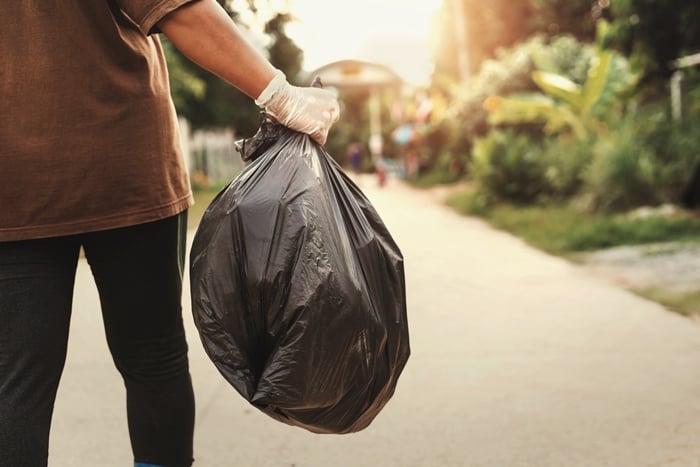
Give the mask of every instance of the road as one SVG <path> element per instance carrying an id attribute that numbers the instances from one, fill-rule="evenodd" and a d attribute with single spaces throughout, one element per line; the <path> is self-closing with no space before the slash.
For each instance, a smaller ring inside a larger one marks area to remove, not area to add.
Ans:
<path id="1" fill-rule="evenodd" d="M 631 294 L 566 261 L 536 251 L 510 235 L 496 231 L 480 221 L 456 215 L 425 192 L 413 190 L 394 180 L 380 190 L 371 178 L 360 182 L 405 254 L 412 355 L 400 379 L 395 396 L 366 431 L 350 435 L 316 435 L 276 422 L 248 405 L 219 375 L 204 353 L 190 317 L 189 296 L 184 297 L 197 409 L 195 451 L 197 467 L 548 467 L 700 467 L 700 327 L 696 323 Z M 80 261 L 68 359 L 55 410 L 49 466 L 58 467 L 85 465 L 124 467 L 131 463 L 125 417 L 123 386 L 108 356 L 99 314 L 98 299 L 86 264 Z"/>

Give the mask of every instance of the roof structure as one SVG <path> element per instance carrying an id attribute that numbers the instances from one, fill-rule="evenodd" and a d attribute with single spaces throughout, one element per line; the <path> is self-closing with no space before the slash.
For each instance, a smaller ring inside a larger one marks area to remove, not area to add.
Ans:
<path id="1" fill-rule="evenodd" d="M 324 86 L 331 86 L 340 89 L 365 88 L 396 88 L 401 87 L 404 83 L 400 76 L 390 68 L 383 65 L 374 63 L 357 60 L 342 60 L 327 64 L 309 73 L 307 80 L 309 85 L 315 77 L 319 76 Z"/>

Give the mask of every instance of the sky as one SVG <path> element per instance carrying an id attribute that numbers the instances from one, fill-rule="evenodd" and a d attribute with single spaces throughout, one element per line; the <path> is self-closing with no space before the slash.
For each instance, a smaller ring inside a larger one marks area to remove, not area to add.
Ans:
<path id="1" fill-rule="evenodd" d="M 347 59 L 355 59 L 376 62 L 390 67 L 410 83 L 417 85 L 427 84 L 432 70 L 432 53 L 430 48 L 431 30 L 434 14 L 442 0 L 355 0 L 351 1 L 327 0 L 288 0 L 291 13 L 299 20 L 287 26 L 287 34 L 304 50 L 305 58 L 303 67 L 307 72 L 331 62 Z"/>

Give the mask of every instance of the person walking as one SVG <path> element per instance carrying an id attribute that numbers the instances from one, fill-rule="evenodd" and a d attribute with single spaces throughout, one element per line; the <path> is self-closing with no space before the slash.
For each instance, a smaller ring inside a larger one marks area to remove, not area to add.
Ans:
<path id="1" fill-rule="evenodd" d="M 308 134 L 322 145 L 339 112 L 336 96 L 325 89 L 291 86 L 285 76 L 244 40 L 240 30 L 215 0 L 99 0 L 85 1 L 21 0 L 13 3 L 12 13 L 0 15 L 0 103 L 0 172 L 5 180 L 0 186 L 0 444 L 0 467 L 41 467 L 47 465 L 49 432 L 55 398 L 66 355 L 74 281 L 79 254 L 82 247 L 98 288 L 108 347 L 125 384 L 129 433 L 135 466 L 189 467 L 193 461 L 194 401 L 181 308 L 187 210 L 193 200 L 179 142 L 176 115 L 169 92 L 167 70 L 157 34 L 162 33 L 186 56 L 251 97 L 282 124 Z"/>

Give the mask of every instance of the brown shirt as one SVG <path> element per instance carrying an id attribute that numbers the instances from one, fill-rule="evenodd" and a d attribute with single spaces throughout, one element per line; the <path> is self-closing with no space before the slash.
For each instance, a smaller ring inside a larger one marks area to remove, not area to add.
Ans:
<path id="1" fill-rule="evenodd" d="M 149 34 L 163 16 L 190 0 L 19 0 L 0 17 L 0 242 L 57 236 L 121 227 L 158 220 L 179 213 L 191 204 L 192 197 L 180 147 L 176 116 L 170 97 L 166 66 L 158 38 Z"/>

